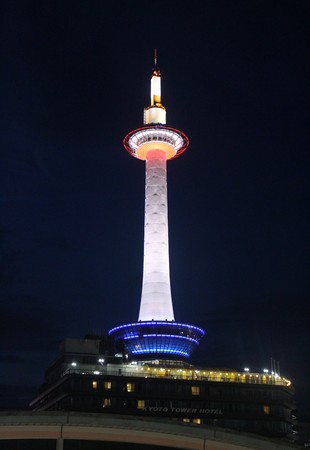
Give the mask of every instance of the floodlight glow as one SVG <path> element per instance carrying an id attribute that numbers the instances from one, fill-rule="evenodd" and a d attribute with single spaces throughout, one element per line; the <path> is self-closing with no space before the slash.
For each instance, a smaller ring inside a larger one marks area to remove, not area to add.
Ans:
<path id="1" fill-rule="evenodd" d="M 125 336 L 124 339 L 126 340 L 139 338 L 139 335 L 133 335 L 129 336 Z"/>
<path id="2" fill-rule="evenodd" d="M 148 335 L 143 335 L 143 337 L 167 337 L 172 338 L 185 339 L 193 342 L 197 344 L 200 343 L 197 340 L 183 336 L 181 336 L 170 334 L 146 334 Z"/>
<path id="3" fill-rule="evenodd" d="M 156 73 L 153 72 L 153 75 L 151 79 L 151 105 L 157 104 L 160 103 L 161 99 L 161 80 L 160 76 Z"/>

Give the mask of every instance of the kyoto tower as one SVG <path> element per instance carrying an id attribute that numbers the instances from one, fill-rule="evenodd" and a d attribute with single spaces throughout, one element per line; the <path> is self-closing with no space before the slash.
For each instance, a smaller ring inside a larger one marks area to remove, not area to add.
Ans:
<path id="1" fill-rule="evenodd" d="M 119 326 L 110 330 L 109 335 L 113 336 L 116 342 L 122 342 L 129 356 L 137 358 L 149 357 L 154 358 L 185 358 L 189 356 L 197 345 L 204 334 L 203 330 L 195 326 L 176 322 L 174 316 L 170 282 L 168 236 L 167 176 L 167 161 L 179 156 L 189 147 L 189 141 L 187 137 L 182 131 L 166 126 L 166 110 L 161 101 L 161 75 L 157 64 L 156 49 L 151 81 L 151 104 L 144 109 L 144 126 L 127 133 L 122 144 L 131 156 L 146 161 L 145 203 L 144 254 L 142 292 L 138 322 Z"/>

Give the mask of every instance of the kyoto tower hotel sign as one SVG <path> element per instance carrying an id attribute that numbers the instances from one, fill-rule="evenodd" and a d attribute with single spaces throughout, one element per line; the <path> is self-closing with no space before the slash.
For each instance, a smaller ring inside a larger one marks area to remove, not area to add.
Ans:
<path id="1" fill-rule="evenodd" d="M 167 161 L 179 156 L 189 147 L 189 140 L 184 133 L 176 129 L 166 126 L 166 110 L 161 101 L 161 75 L 157 64 L 155 52 L 155 65 L 152 73 L 151 84 L 151 104 L 144 109 L 144 126 L 134 130 L 127 134 L 123 142 L 125 149 L 134 157 L 146 162 L 145 209 L 144 249 L 143 279 L 141 301 L 138 322 L 116 327 L 109 331 L 117 343 L 122 341 L 129 356 L 144 358 L 180 358 L 188 357 L 199 343 L 204 334 L 203 330 L 195 326 L 175 322 L 171 294 L 169 264 L 167 188 Z"/>

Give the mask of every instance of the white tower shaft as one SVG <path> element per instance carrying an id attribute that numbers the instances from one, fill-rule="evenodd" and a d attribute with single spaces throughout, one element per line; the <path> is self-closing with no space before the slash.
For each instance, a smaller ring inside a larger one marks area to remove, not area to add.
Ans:
<path id="1" fill-rule="evenodd" d="M 133 157 L 146 161 L 145 210 L 144 254 L 142 291 L 138 322 L 113 328 L 109 333 L 114 339 L 116 343 L 120 341 L 130 356 L 150 359 L 172 357 L 185 357 L 189 356 L 204 334 L 203 330 L 192 325 L 176 323 L 174 317 L 170 283 L 168 236 L 167 174 L 166 161 L 178 157 L 189 147 L 189 141 L 185 133 L 176 129 L 166 126 L 166 111 L 161 102 L 160 70 L 157 66 L 157 60 L 155 51 L 155 67 L 152 72 L 151 89 L 151 105 L 144 109 L 144 126 L 129 132 L 123 140 L 124 147 Z"/>
<path id="2" fill-rule="evenodd" d="M 168 235 L 167 183 L 166 156 L 164 151 L 156 148 L 156 144 L 154 144 L 154 149 L 148 151 L 146 161 L 145 213 L 144 255 L 143 282 L 139 316 L 139 321 L 160 320 L 174 321 L 170 282 Z"/>

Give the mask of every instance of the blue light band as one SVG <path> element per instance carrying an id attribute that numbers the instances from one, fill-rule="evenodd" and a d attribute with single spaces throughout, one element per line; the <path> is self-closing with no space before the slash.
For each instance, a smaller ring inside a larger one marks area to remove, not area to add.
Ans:
<path id="1" fill-rule="evenodd" d="M 178 323 L 171 321 L 143 321 L 135 323 L 122 325 L 110 330 L 108 334 L 114 337 L 117 343 L 123 343 L 129 355 L 141 355 L 146 354 L 160 355 L 164 355 L 168 354 L 177 356 L 188 357 L 199 343 L 204 334 L 202 329 L 192 325 Z"/>

